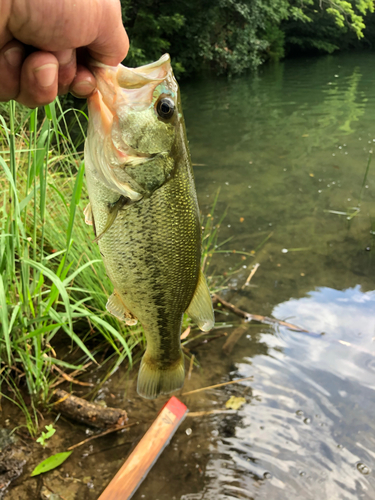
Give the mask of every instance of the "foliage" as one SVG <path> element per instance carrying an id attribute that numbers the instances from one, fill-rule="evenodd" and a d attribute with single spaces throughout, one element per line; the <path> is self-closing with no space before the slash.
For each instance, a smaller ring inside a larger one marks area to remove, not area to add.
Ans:
<path id="1" fill-rule="evenodd" d="M 207 0 L 191 0 L 187 2 L 162 0 L 155 2 L 148 0 L 137 0 L 133 2 L 122 0 L 124 23 L 128 31 L 131 42 L 131 48 L 127 62 L 130 66 L 148 62 L 160 56 L 162 51 L 168 50 L 173 58 L 175 70 L 189 74 L 204 68 L 210 68 L 218 74 L 223 73 L 235 74 L 257 66 L 265 59 L 270 44 L 263 36 L 269 29 L 270 23 L 277 24 L 288 15 L 285 0 L 220 0 L 214 3 Z"/>
<path id="2" fill-rule="evenodd" d="M 42 110 L 28 110 L 13 103 L 0 105 L 0 187 L 3 194 L 0 205 L 0 349 L 2 395 L 17 406 L 24 414 L 27 428 L 33 437 L 38 434 L 38 419 L 35 405 L 39 400 L 48 401 L 50 387 L 63 372 L 74 370 L 74 377 L 80 376 L 88 362 L 95 367 L 97 355 L 105 348 L 101 363 L 109 363 L 106 378 L 126 359 L 130 365 L 140 356 L 146 344 L 141 325 L 129 327 L 106 312 L 106 301 L 112 290 L 112 285 L 107 277 L 98 246 L 93 244 L 94 234 L 84 221 L 83 210 L 88 201 L 84 188 L 84 168 L 81 147 L 84 133 L 75 131 L 76 140 L 72 140 L 71 117 L 74 127 L 80 129 L 81 123 L 76 110 L 68 109 L 64 112 L 58 100 Z M 217 227 L 208 226 L 205 231 L 205 258 L 208 253 L 216 252 Z M 44 446 L 47 439 L 52 435 L 53 429 L 48 427 L 37 440 Z M 30 404 L 26 405 L 23 395 L 25 391 L 32 396 Z M 184 328 L 191 322 L 185 317 Z M 87 116 L 80 112 L 85 121 Z"/>
<path id="3" fill-rule="evenodd" d="M 306 51 L 313 50 L 330 53 L 340 49 L 346 49 L 359 46 L 359 40 L 365 36 L 365 15 L 374 11 L 374 2 L 371 0 L 348 2 L 344 0 L 333 2 L 330 0 L 305 0 L 303 7 L 293 10 L 293 14 L 283 24 L 286 42 L 286 49 L 287 53 L 295 50 Z"/>
<path id="4" fill-rule="evenodd" d="M 31 474 L 31 477 L 36 476 L 54 469 L 56 468 L 66 461 L 69 457 L 73 451 L 64 452 L 58 453 L 49 457 L 35 467 Z"/>
<path id="5" fill-rule="evenodd" d="M 131 41 L 130 51 L 126 63 L 130 66 L 137 66 L 153 61 L 167 51 L 171 54 L 176 74 L 188 75 L 208 68 L 217 74 L 238 74 L 248 69 L 254 69 L 267 59 L 281 59 L 284 55 L 286 45 L 289 49 L 297 45 L 303 50 L 312 48 L 322 51 L 331 52 L 348 44 L 347 33 L 354 36 L 349 36 L 349 42 L 353 43 L 364 36 L 364 15 L 373 12 L 373 0 L 367 0 L 230 0 L 220 0 L 213 2 L 206 0 L 187 0 L 181 1 L 159 0 L 155 2 L 150 0 L 122 0 L 123 19 Z"/>
<path id="6" fill-rule="evenodd" d="M 24 408 L 17 381 L 21 379 L 31 397 L 46 399 L 51 382 L 62 370 L 80 369 L 89 360 L 96 365 L 95 356 L 100 348 L 100 342 L 96 343 L 95 351 L 90 350 L 88 341 L 97 335 L 105 340 L 105 346 L 110 345 L 115 356 L 112 371 L 125 359 L 132 363 L 132 350 L 141 340 L 140 336 L 131 336 L 129 330 L 104 312 L 107 292 L 103 286 L 108 283 L 96 245 L 87 244 L 87 231 L 77 231 L 83 224 L 81 195 L 83 186 L 84 167 L 81 153 L 78 148 L 83 136 L 75 143 L 70 134 L 69 115 L 76 116 L 76 112 L 69 110 L 63 111 L 58 101 L 46 107 L 44 117 L 39 110 L 26 110 L 12 103 L 2 106 L 0 117 L 0 183 L 2 195 L 0 207 L 0 358 L 7 377 L 2 379 L 14 394 L 13 400 Z M 28 428 L 32 428 L 31 417 L 25 410 Z M 15 382 L 10 385 L 12 371 L 16 366 Z M 72 351 L 76 354 L 72 363 Z"/>
<path id="7" fill-rule="evenodd" d="M 35 440 L 39 443 L 44 447 L 45 447 L 47 443 L 48 440 L 55 434 L 56 430 L 53 425 L 54 424 L 49 424 L 51 425 L 46 425 L 45 428 L 47 432 L 42 431 L 41 436 Z"/>

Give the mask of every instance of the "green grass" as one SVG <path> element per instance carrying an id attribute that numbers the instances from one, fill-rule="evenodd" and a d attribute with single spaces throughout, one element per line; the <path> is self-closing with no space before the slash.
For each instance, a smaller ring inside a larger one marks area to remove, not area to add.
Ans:
<path id="1" fill-rule="evenodd" d="M 64 110 L 58 100 L 43 109 L 30 111 L 13 103 L 0 105 L 0 185 L 1 189 L 0 214 L 0 393 L 17 405 L 25 416 L 25 424 L 31 434 L 36 436 L 38 427 L 36 404 L 48 401 L 52 386 L 62 371 L 81 370 L 90 360 L 92 366 L 107 364 L 103 383 L 124 360 L 130 366 L 139 359 L 145 347 L 145 340 L 141 326 L 129 327 L 105 311 L 106 302 L 113 289 L 105 270 L 92 229 L 85 224 L 83 211 L 88 201 L 84 183 L 83 145 L 86 116 L 82 111 L 71 109 Z M 211 291 L 216 292 L 224 288 L 231 276 L 241 268 L 242 260 L 230 273 L 214 275 L 215 267 L 211 262 L 214 253 L 229 252 L 222 247 L 230 240 L 218 243 L 218 232 L 225 213 L 216 224 L 213 216 L 219 193 L 210 212 L 204 220 L 202 263 Z M 26 392 L 31 396 L 31 403 L 27 406 L 23 397 Z M 185 315 L 183 327 L 192 326 L 189 318 Z M 254 255 L 239 252 L 243 260 Z"/>
<path id="2" fill-rule="evenodd" d="M 63 110 L 57 101 L 41 110 L 26 110 L 12 103 L 0 106 L 0 183 L 1 189 L 0 220 L 0 352 L 2 381 L 12 390 L 15 399 L 22 405 L 20 391 L 14 391 L 14 385 L 23 386 L 32 397 L 46 401 L 50 385 L 57 374 L 53 367 L 57 365 L 62 369 L 79 369 L 89 360 L 96 364 L 96 355 L 103 346 L 111 347 L 109 359 L 111 372 L 126 359 L 132 365 L 132 351 L 136 345 L 145 343 L 140 328 L 128 328 L 106 313 L 105 303 L 112 289 L 89 227 L 84 224 L 83 209 L 85 205 L 83 155 L 81 145 L 84 137 L 77 110 Z M 76 140 L 72 139 L 70 132 L 72 121 L 75 128 L 81 131 Z"/>

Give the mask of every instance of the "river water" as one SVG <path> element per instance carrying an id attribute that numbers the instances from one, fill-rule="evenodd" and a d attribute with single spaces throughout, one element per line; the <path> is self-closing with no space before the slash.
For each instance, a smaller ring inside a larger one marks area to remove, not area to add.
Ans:
<path id="1" fill-rule="evenodd" d="M 375 143 L 375 66 L 372 54 L 352 54 L 309 59 L 295 59 L 261 68 L 257 74 L 234 79 L 206 79 L 182 84 L 183 103 L 201 210 L 206 216 L 220 187 L 214 222 L 228 211 L 220 229 L 219 243 L 231 238 L 212 259 L 208 274 L 220 277 L 227 273 L 227 289 L 220 292 L 223 297 L 248 312 L 269 316 L 299 325 L 311 333 L 296 332 L 283 327 L 249 323 L 229 354 L 222 348 L 239 320 L 236 316 L 217 314 L 218 321 L 227 323 L 215 332 L 228 335 L 192 349 L 198 363 L 186 381 L 183 392 L 251 376 L 249 380 L 185 396 L 177 394 L 194 415 L 187 417 L 133 498 L 137 500 L 227 500 L 238 499 L 297 500 L 375 499 L 375 160 L 365 171 Z M 96 500 L 168 398 L 149 402 L 135 395 L 136 369 L 129 374 L 124 366 L 113 375 L 98 395 L 109 405 L 126 407 L 132 420 L 141 424 L 123 433 L 95 440 L 78 449 L 62 467 L 49 475 L 50 486 L 67 499 Z M 67 426 L 59 439 L 62 450 L 85 437 L 83 430 L 78 437 L 76 427 Z M 231 396 L 244 398 L 245 402 L 239 410 L 227 410 L 225 404 Z M 254 264 L 261 264 L 248 286 L 242 288 Z"/>
<path id="2" fill-rule="evenodd" d="M 375 499 L 375 214 L 375 163 L 370 165 L 366 180 L 366 167 L 375 143 L 375 81 L 374 58 L 369 54 L 351 54 L 311 59 L 295 59 L 262 68 L 258 74 L 232 80 L 212 79 L 182 85 L 184 110 L 202 213 L 209 213 L 216 191 L 220 188 L 216 212 L 218 218 L 227 208 L 227 215 L 221 227 L 220 241 L 233 237 L 223 248 L 230 251 L 215 257 L 213 273 L 219 274 L 242 263 L 241 271 L 228 280 L 232 290 L 223 293 L 227 299 L 249 312 L 287 320 L 303 327 L 316 335 L 293 332 L 284 327 L 250 326 L 228 356 L 222 350 L 225 338 L 212 341 L 196 352 L 201 367 L 184 386 L 186 390 L 252 375 L 254 379 L 182 398 L 192 411 L 223 409 L 230 396 L 244 397 L 247 401 L 238 411 L 187 419 L 136 495 L 134 499 L 183 500 L 265 499 L 285 500 Z M 261 264 L 248 286 L 241 290 L 254 263 Z M 250 253 L 258 248 L 254 256 L 242 261 L 232 250 Z"/>

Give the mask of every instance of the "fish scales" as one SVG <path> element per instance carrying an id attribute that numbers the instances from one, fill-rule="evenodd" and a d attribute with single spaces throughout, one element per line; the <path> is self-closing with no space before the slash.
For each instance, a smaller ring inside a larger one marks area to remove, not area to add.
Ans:
<path id="1" fill-rule="evenodd" d="M 151 345 L 153 355 L 164 356 L 167 363 L 176 353 L 167 347 L 163 347 L 165 341 L 175 344 L 178 356 L 180 351 L 179 342 L 174 333 L 181 327 L 182 314 L 189 306 L 197 284 L 200 256 L 196 246 L 200 244 L 200 229 L 195 194 L 189 189 L 191 176 L 190 166 L 180 160 L 182 164 L 176 170 L 175 182 L 167 182 L 150 197 L 119 212 L 114 223 L 99 242 L 100 249 L 108 275 L 117 291 L 126 298 L 126 305 L 137 318 L 141 318 L 147 337 L 153 337 Z M 108 208 L 105 202 L 96 201 L 92 203 L 95 220 L 96 231 L 99 235 L 106 223 Z"/>
<path id="2" fill-rule="evenodd" d="M 183 314 L 186 310 L 202 329 L 209 330 L 213 325 L 213 311 L 205 280 L 200 270 L 201 244 L 201 230 L 196 192 L 179 97 L 175 91 L 173 103 L 164 80 L 175 82 L 168 61 L 165 56 L 157 63 L 139 69 L 144 74 L 150 66 L 152 70 L 159 64 L 167 67 L 161 90 L 160 77 L 156 82 L 153 74 L 145 86 L 149 96 L 147 85 L 154 85 L 150 106 L 157 106 L 158 93 L 167 96 L 167 105 L 176 107 L 177 116 L 163 124 L 157 123 L 158 118 L 153 109 L 133 103 L 133 108 L 128 108 L 132 123 L 118 102 L 119 98 L 113 99 L 120 109 L 108 106 L 114 117 L 112 121 L 101 101 L 89 102 L 90 118 L 100 110 L 101 121 L 90 121 L 85 151 L 87 184 L 91 206 L 89 210 L 105 267 L 115 291 L 109 300 L 107 307 L 110 312 L 130 323 L 138 319 L 142 325 L 146 336 L 147 346 L 138 377 L 138 392 L 145 397 L 153 398 L 181 387 L 184 379 L 184 360 L 180 343 L 180 337 Z M 119 72 L 101 72 L 94 69 L 107 106 L 113 94 L 106 98 L 106 86 L 100 81 Z M 132 136 L 139 134 L 151 134 L 148 144 L 145 138 Z M 131 153 L 124 162 L 127 166 L 122 166 L 120 161 L 131 148 Z M 121 143 L 122 138 L 116 127 L 126 136 L 127 144 Z M 132 114 L 137 105 L 140 110 L 138 116 Z M 122 128 L 121 120 L 125 120 L 127 127 Z M 142 125 L 137 128 L 137 117 Z M 110 126 L 104 125 L 108 117 Z M 113 79 L 112 85 L 119 85 Z M 100 134 L 95 127 L 101 127 Z M 107 145 L 109 134 L 111 139 Z"/>

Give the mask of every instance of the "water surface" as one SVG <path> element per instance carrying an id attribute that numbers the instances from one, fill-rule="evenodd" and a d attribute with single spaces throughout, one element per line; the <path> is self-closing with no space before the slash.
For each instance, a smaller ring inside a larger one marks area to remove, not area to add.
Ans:
<path id="1" fill-rule="evenodd" d="M 306 328 L 311 334 L 296 333 L 283 327 L 250 324 L 229 355 L 222 350 L 227 336 L 191 349 L 199 363 L 185 384 L 184 391 L 250 376 L 252 380 L 181 397 L 192 412 L 205 411 L 208 415 L 187 417 L 135 495 L 134 500 L 225 500 L 240 499 L 297 500 L 373 499 L 375 495 L 375 242 L 375 162 L 364 181 L 367 162 L 375 144 L 375 66 L 372 54 L 353 54 L 309 59 L 297 59 L 262 68 L 258 74 L 231 80 L 209 79 L 182 84 L 183 102 L 201 209 L 207 215 L 220 188 L 215 222 L 228 209 L 220 234 L 220 241 L 231 238 L 214 258 L 210 273 L 221 275 L 239 267 L 239 272 L 230 277 L 224 297 L 247 311 L 286 320 Z M 114 374 L 99 395 L 108 405 L 125 407 L 139 426 L 123 433 L 96 440 L 78 449 L 60 470 L 51 474 L 47 482 L 67 499 L 96 499 L 150 424 L 167 398 L 147 402 L 135 394 L 136 370 L 129 375 L 125 367 Z M 84 438 L 71 426 L 60 436 L 62 449 Z M 245 398 L 246 402 L 238 411 L 226 410 L 225 403 L 232 395 Z M 254 263 L 261 264 L 248 287 L 241 289 Z M 238 326 L 239 319 L 230 315 L 217 318 Z M 231 334 L 230 326 L 217 332 Z M 241 257 L 239 250 L 251 255 Z"/>
<path id="2" fill-rule="evenodd" d="M 201 208 L 207 215 L 216 192 L 220 188 L 217 216 L 229 209 L 220 233 L 222 239 L 233 237 L 224 249 L 251 252 L 268 239 L 252 258 L 244 260 L 230 252 L 217 256 L 215 273 L 221 273 L 242 263 L 244 267 L 228 283 L 234 289 L 225 293 L 228 299 L 249 312 L 274 316 L 302 326 L 316 336 L 262 326 L 250 326 L 228 357 L 221 351 L 225 339 L 214 341 L 196 351 L 201 367 L 186 385 L 188 389 L 253 375 L 254 380 L 184 397 L 192 411 L 222 408 L 231 395 L 245 396 L 247 403 L 235 414 L 216 414 L 186 420 L 168 451 L 161 458 L 135 498 L 196 500 L 237 499 L 372 499 L 375 495 L 375 356 L 375 268 L 374 264 L 375 196 L 375 164 L 370 166 L 368 176 L 363 185 L 367 162 L 375 144 L 375 74 L 373 56 L 364 53 L 310 59 L 298 59 L 263 68 L 258 74 L 229 81 L 216 79 L 182 85 L 184 107 Z M 249 287 L 240 289 L 256 261 L 261 264 Z M 329 211 L 347 213 L 340 216 Z"/>

